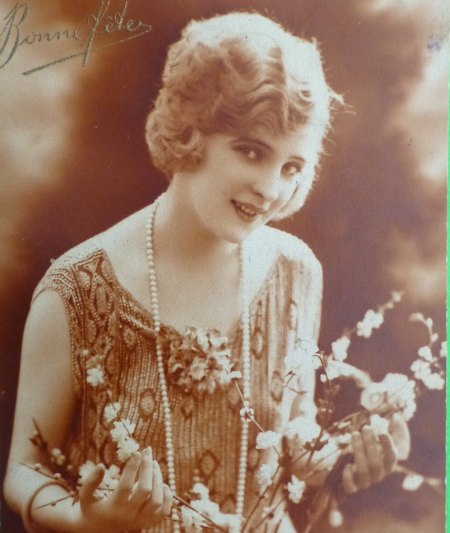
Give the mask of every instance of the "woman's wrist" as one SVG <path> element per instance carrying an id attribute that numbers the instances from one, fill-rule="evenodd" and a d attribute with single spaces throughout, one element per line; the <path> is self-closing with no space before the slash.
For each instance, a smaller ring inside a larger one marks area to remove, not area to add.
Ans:
<path id="1" fill-rule="evenodd" d="M 21 514 L 22 521 L 25 528 L 28 533 L 44 533 L 50 530 L 38 523 L 35 518 L 36 511 L 40 504 L 36 503 L 40 498 L 42 493 L 50 486 L 55 486 L 64 487 L 62 482 L 55 479 L 44 482 L 38 486 L 30 495 L 24 503 Z M 35 510 L 33 515 L 33 509 Z"/>
<path id="2" fill-rule="evenodd" d="M 56 480 L 50 480 L 39 485 L 29 497 L 23 505 L 21 515 L 24 526 L 28 533 L 46 533 L 58 531 L 68 533 L 77 533 L 87 531 L 83 522 L 79 502 L 74 502 L 73 498 L 67 491 L 64 484 L 60 481 Z"/>

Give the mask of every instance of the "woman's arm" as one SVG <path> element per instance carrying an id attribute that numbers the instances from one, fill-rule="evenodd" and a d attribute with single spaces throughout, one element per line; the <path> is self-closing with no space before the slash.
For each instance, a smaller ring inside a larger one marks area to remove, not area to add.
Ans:
<path id="1" fill-rule="evenodd" d="M 34 301 L 25 327 L 17 403 L 11 448 L 4 488 L 6 500 L 13 510 L 22 516 L 28 531 L 48 531 L 108 533 L 148 527 L 169 515 L 172 498 L 169 488 L 163 484 L 161 472 L 157 462 L 153 461 L 151 448 L 139 453 L 133 454 L 125 466 L 117 487 L 107 499 L 99 500 L 93 495 L 103 479 L 104 468 L 99 466 L 88 476 L 80 490 L 78 503 L 73 504 L 73 498 L 67 498 L 53 506 L 47 504 L 68 496 L 64 487 L 48 483 L 48 478 L 24 465 L 32 465 L 44 461 L 37 448 L 29 441 L 35 430 L 33 419 L 37 422 L 44 438 L 52 448 L 64 449 L 65 440 L 73 417 L 76 401 L 72 380 L 70 336 L 63 302 L 55 291 L 44 291 Z"/>
<path id="2" fill-rule="evenodd" d="M 35 446 L 31 443 L 30 438 L 35 431 L 33 419 L 38 423 L 43 435 L 53 448 L 63 448 L 64 442 L 75 407 L 75 397 L 72 384 L 70 354 L 70 336 L 63 302 L 55 291 L 43 291 L 33 303 L 25 327 L 22 348 L 21 365 L 13 433 L 7 472 L 4 485 L 5 497 L 8 503 L 16 513 L 24 513 L 27 502 L 32 496 L 48 479 L 38 472 L 34 472 L 21 464 L 33 465 L 43 460 Z M 36 520 L 56 530 L 66 530 L 70 526 L 71 514 L 64 504 L 56 507 L 45 507 L 36 514 Z M 67 494 L 62 487 L 54 485 L 44 488 L 37 496 L 35 506 L 45 499 L 49 502 Z"/>

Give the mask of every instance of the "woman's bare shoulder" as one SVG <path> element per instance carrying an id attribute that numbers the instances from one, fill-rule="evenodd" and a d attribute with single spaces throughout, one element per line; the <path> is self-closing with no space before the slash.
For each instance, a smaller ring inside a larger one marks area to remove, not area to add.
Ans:
<path id="1" fill-rule="evenodd" d="M 258 248 L 265 254 L 269 254 L 273 257 L 282 256 L 295 263 L 301 263 L 309 267 L 314 270 L 321 270 L 321 264 L 312 250 L 303 240 L 289 233 L 269 226 L 265 226 L 259 231 L 258 239 L 259 243 Z"/>
<path id="2" fill-rule="evenodd" d="M 52 264 L 57 267 L 84 260 L 92 254 L 101 250 L 105 251 L 108 255 L 125 254 L 135 246 L 137 239 L 143 242 L 146 208 L 140 210 L 121 220 L 109 228 L 93 236 L 71 248 L 56 259 L 52 259 Z"/>

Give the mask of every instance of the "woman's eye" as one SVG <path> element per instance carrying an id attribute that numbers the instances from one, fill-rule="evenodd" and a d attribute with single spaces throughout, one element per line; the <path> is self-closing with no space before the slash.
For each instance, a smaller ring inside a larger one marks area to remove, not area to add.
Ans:
<path id="1" fill-rule="evenodd" d="M 302 169 L 303 168 L 299 165 L 291 163 L 284 165 L 283 169 L 283 173 L 287 176 L 289 177 L 293 177 L 301 173 Z"/>
<path id="2" fill-rule="evenodd" d="M 246 158 L 250 160 L 255 161 L 260 159 L 261 155 L 258 150 L 252 147 L 240 147 L 239 150 Z"/>

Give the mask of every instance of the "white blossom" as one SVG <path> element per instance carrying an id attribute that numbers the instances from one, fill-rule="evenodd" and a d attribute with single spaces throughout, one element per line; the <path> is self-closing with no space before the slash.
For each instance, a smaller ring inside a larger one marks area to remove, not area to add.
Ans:
<path id="1" fill-rule="evenodd" d="M 305 365 L 310 365 L 312 361 L 314 354 L 318 351 L 318 347 L 313 340 L 306 339 L 297 339 L 294 350 L 287 354 L 284 360 L 285 367 L 287 372 L 299 373 Z"/>
<path id="2" fill-rule="evenodd" d="M 411 364 L 411 369 L 416 379 L 422 380 L 431 373 L 431 369 L 429 363 L 425 361 L 422 359 L 418 359 Z"/>
<path id="3" fill-rule="evenodd" d="M 239 371 L 228 371 L 226 372 L 222 372 L 217 376 L 217 380 L 218 382 L 221 386 L 225 386 L 229 384 L 233 379 L 241 379 L 243 374 Z"/>
<path id="4" fill-rule="evenodd" d="M 78 475 L 80 479 L 82 483 L 92 472 L 96 467 L 97 466 L 93 461 L 89 460 L 86 461 L 86 462 L 81 465 L 80 466 L 78 470 Z"/>
<path id="5" fill-rule="evenodd" d="M 241 519 L 238 515 L 232 514 L 222 514 L 223 520 L 222 525 L 228 528 L 228 533 L 240 533 L 241 531 Z"/>
<path id="6" fill-rule="evenodd" d="M 256 473 L 256 480 L 258 488 L 258 492 L 261 496 L 265 492 L 268 487 L 272 485 L 274 473 L 275 471 L 274 467 L 268 464 L 263 463 L 259 467 Z"/>
<path id="7" fill-rule="evenodd" d="M 118 446 L 117 452 L 117 456 L 119 461 L 125 463 L 129 458 L 132 453 L 139 451 L 139 444 L 132 438 L 128 438 L 121 440 Z"/>
<path id="8" fill-rule="evenodd" d="M 209 489 L 202 483 L 198 482 L 196 483 L 195 483 L 192 489 L 192 491 L 197 497 L 197 499 L 209 499 Z"/>
<path id="9" fill-rule="evenodd" d="M 198 513 L 191 509 L 185 506 L 181 506 L 181 521 L 184 528 L 187 533 L 195 533 L 200 532 L 204 521 L 202 517 Z"/>
<path id="10" fill-rule="evenodd" d="M 51 457 L 53 461 L 57 466 L 61 466 L 65 463 L 66 459 L 65 455 L 63 454 L 59 448 L 53 448 L 51 451 Z"/>
<path id="11" fill-rule="evenodd" d="M 342 336 L 342 337 L 333 342 L 331 346 L 333 356 L 334 356 L 335 360 L 340 361 L 344 361 L 347 357 L 347 352 L 350 345 L 350 338 L 347 336 Z"/>
<path id="12" fill-rule="evenodd" d="M 381 435 L 388 434 L 389 422 L 386 418 L 384 418 L 377 414 L 370 415 L 370 426 L 375 436 L 378 437 Z"/>
<path id="13" fill-rule="evenodd" d="M 402 484 L 402 488 L 405 490 L 410 491 L 417 491 L 424 481 L 423 477 L 417 474 L 411 474 L 404 477 Z"/>
<path id="14" fill-rule="evenodd" d="M 362 388 L 367 386 L 371 382 L 370 378 L 367 373 L 354 366 L 342 361 L 337 361 L 332 359 L 328 359 L 326 367 L 326 372 L 327 376 L 330 381 L 341 377 L 354 380 L 358 387 Z M 321 380 L 326 382 L 326 377 L 322 376 L 325 378 Z"/>
<path id="15" fill-rule="evenodd" d="M 279 445 L 282 436 L 280 433 L 272 431 L 262 432 L 258 433 L 256 440 L 256 449 L 265 449 Z"/>
<path id="16" fill-rule="evenodd" d="M 100 365 L 98 365 L 94 367 L 87 370 L 87 373 L 86 382 L 93 387 L 97 387 L 97 386 L 102 384 L 105 382 L 105 378 L 103 370 Z"/>
<path id="17" fill-rule="evenodd" d="M 215 522 L 219 519 L 221 514 L 219 506 L 216 502 L 210 501 L 209 497 L 205 499 L 196 499 L 191 501 L 191 505 L 193 508 L 207 516 Z"/>
<path id="18" fill-rule="evenodd" d="M 427 361 L 432 362 L 433 360 L 433 355 L 430 347 L 428 346 L 424 346 L 418 349 L 418 355 L 423 359 Z"/>
<path id="19" fill-rule="evenodd" d="M 211 346 L 214 348 L 218 348 L 220 347 L 228 344 L 228 338 L 225 336 L 219 337 L 211 336 L 210 339 Z"/>
<path id="20" fill-rule="evenodd" d="M 127 419 L 121 419 L 113 422 L 113 427 L 110 431 L 111 437 L 113 441 L 120 444 L 124 440 L 130 437 L 134 433 L 136 424 Z"/>
<path id="21" fill-rule="evenodd" d="M 414 414 L 416 410 L 415 381 L 410 379 L 405 375 L 397 373 L 390 373 L 385 376 L 382 382 L 372 383 L 365 387 L 361 395 L 361 405 L 372 412 L 388 409 L 400 410 L 405 421 L 410 420 Z"/>
<path id="22" fill-rule="evenodd" d="M 315 354 L 313 357 L 313 364 L 314 370 L 318 370 L 318 369 L 322 368 L 322 358 Z"/>
<path id="23" fill-rule="evenodd" d="M 329 439 L 328 440 L 325 445 L 319 450 L 315 450 L 312 459 L 312 464 L 320 470 L 330 470 L 335 464 L 339 457 L 341 452 L 335 439 L 330 437 L 328 433 L 324 433 L 321 440 Z"/>
<path id="24" fill-rule="evenodd" d="M 113 463 L 109 468 L 105 470 L 104 477 L 101 486 L 110 489 L 115 489 L 118 485 L 121 473 L 119 467 Z"/>
<path id="25" fill-rule="evenodd" d="M 356 334 L 363 337 L 368 338 L 371 336 L 373 329 L 377 329 L 383 324 L 384 318 L 382 314 L 378 312 L 372 310 L 368 310 L 365 314 L 363 320 L 357 323 L 356 330 Z"/>
<path id="26" fill-rule="evenodd" d="M 296 504 L 300 503 L 301 499 L 302 499 L 306 484 L 303 480 L 299 480 L 295 475 L 292 475 L 291 481 L 287 483 L 287 488 L 289 496 L 289 500 Z"/>
<path id="27" fill-rule="evenodd" d="M 442 390 L 444 387 L 445 381 L 443 377 L 439 374 L 437 373 L 432 373 L 428 375 L 427 375 L 422 378 L 422 380 L 426 387 L 431 390 Z"/>
<path id="28" fill-rule="evenodd" d="M 447 357 L 447 341 L 443 341 L 441 344 L 440 355 L 440 357 L 444 358 Z"/>
<path id="29" fill-rule="evenodd" d="M 198 357 L 195 357 L 190 366 L 189 373 L 193 380 L 198 381 L 205 377 L 206 375 L 207 369 L 207 365 L 206 361 Z"/>
<path id="30" fill-rule="evenodd" d="M 341 511 L 338 509 L 331 509 L 329 513 L 329 522 L 330 526 L 334 528 L 338 528 L 342 526 L 344 521 L 343 515 Z"/>
<path id="31" fill-rule="evenodd" d="M 403 294 L 401 291 L 392 291 L 391 294 L 391 298 L 394 303 L 398 303 L 402 300 Z"/>
<path id="32" fill-rule="evenodd" d="M 283 435 L 290 439 L 297 438 L 303 443 L 310 442 L 317 438 L 319 436 L 321 429 L 320 425 L 311 417 L 304 416 L 300 416 L 288 422 L 286 426 L 283 431 Z"/>
<path id="33" fill-rule="evenodd" d="M 121 406 L 119 402 L 113 402 L 115 403 L 110 403 L 105 406 L 104 413 L 104 418 L 107 423 L 109 423 L 116 419 L 121 409 Z"/>
<path id="34" fill-rule="evenodd" d="M 254 416 L 254 409 L 250 407 L 245 407 L 245 406 L 240 409 L 240 417 L 244 419 L 252 419 Z"/>
<path id="35" fill-rule="evenodd" d="M 425 318 L 423 314 L 419 312 L 414 312 L 416 313 L 412 313 L 409 318 L 409 321 L 415 322 L 419 322 L 426 323 L 426 322 Z"/>

